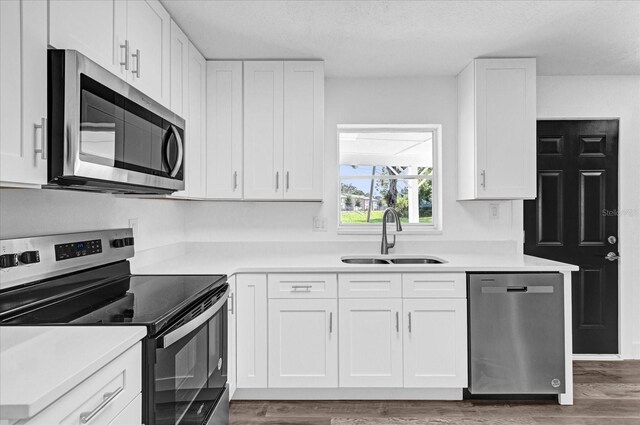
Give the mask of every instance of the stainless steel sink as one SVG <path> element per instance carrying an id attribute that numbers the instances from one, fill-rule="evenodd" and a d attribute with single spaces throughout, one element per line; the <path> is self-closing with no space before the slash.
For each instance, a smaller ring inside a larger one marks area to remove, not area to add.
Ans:
<path id="1" fill-rule="evenodd" d="M 433 257 L 388 257 L 384 258 L 368 257 L 357 257 L 344 257 L 341 259 L 343 263 L 352 264 L 401 264 L 405 265 L 414 264 L 444 264 L 446 261 Z"/>
<path id="2" fill-rule="evenodd" d="M 342 262 L 350 264 L 390 264 L 389 261 L 381 259 L 373 258 L 352 258 L 344 257 L 346 258 L 342 258 Z"/>
<path id="3" fill-rule="evenodd" d="M 442 264 L 443 261 L 435 258 L 425 257 L 419 258 L 394 258 L 389 260 L 395 264 Z"/>

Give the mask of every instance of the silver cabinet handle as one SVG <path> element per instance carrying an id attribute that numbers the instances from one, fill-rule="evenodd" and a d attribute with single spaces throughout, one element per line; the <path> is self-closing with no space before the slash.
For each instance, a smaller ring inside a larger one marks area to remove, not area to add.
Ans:
<path id="1" fill-rule="evenodd" d="M 275 180 L 276 186 L 276 191 L 280 190 L 279 189 L 279 172 L 276 172 Z"/>
<path id="2" fill-rule="evenodd" d="M 235 313 L 234 310 L 234 293 L 230 293 L 229 296 L 228 301 L 229 299 L 229 313 L 233 315 Z"/>
<path id="3" fill-rule="evenodd" d="M 486 171 L 484 170 L 483 169 L 481 173 L 482 179 L 481 185 L 485 191 L 486 189 Z"/>
<path id="4" fill-rule="evenodd" d="M 399 312 L 396 312 L 396 332 L 399 333 Z"/>
<path id="5" fill-rule="evenodd" d="M 609 261 L 615 261 L 619 259 L 621 257 L 614 252 L 610 252 L 606 254 L 605 259 L 607 259 Z"/>
<path id="6" fill-rule="evenodd" d="M 237 189 L 238 185 L 238 181 L 237 176 L 238 178 L 238 172 L 236 171 L 234 171 L 233 178 L 233 190 L 235 191 Z"/>
<path id="7" fill-rule="evenodd" d="M 41 148 L 34 148 L 34 152 L 41 155 L 41 159 L 46 160 L 47 158 L 47 119 L 43 117 L 41 120 L 41 124 L 34 124 L 34 140 L 38 129 L 42 130 L 41 131 Z"/>
<path id="8" fill-rule="evenodd" d="M 295 292 L 311 292 L 312 285 L 292 285 L 292 291 Z"/>
<path id="9" fill-rule="evenodd" d="M 289 188 L 289 174 L 290 174 L 288 170 L 286 173 L 286 189 L 288 192 Z"/>
<path id="10" fill-rule="evenodd" d="M 124 387 L 120 387 L 115 391 L 108 393 L 103 394 L 103 401 L 90 412 L 84 412 L 80 414 L 80 421 L 82 424 L 86 424 L 89 422 L 97 415 L 112 401 L 124 390 Z"/>
<path id="11" fill-rule="evenodd" d="M 329 332 L 331 335 L 332 331 L 332 314 L 334 313 L 330 312 L 329 323 Z"/>
<path id="12" fill-rule="evenodd" d="M 125 70 L 129 70 L 129 53 L 130 49 L 129 42 L 128 40 L 125 40 L 124 44 L 121 44 L 119 48 L 124 49 L 124 61 L 120 61 L 120 65 L 124 65 Z"/>
<path id="13" fill-rule="evenodd" d="M 408 328 L 410 334 L 412 330 L 412 329 L 411 312 L 409 312 L 408 315 Z"/>
<path id="14" fill-rule="evenodd" d="M 140 56 L 141 54 L 139 49 L 136 49 L 136 53 L 132 54 L 131 56 L 136 58 L 136 69 L 134 70 L 132 70 L 132 74 L 134 74 L 138 77 L 136 78 L 140 78 Z"/>

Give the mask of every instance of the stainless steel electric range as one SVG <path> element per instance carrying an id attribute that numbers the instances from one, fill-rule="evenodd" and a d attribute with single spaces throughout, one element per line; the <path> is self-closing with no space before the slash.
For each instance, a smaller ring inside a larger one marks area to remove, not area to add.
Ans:
<path id="1" fill-rule="evenodd" d="M 131 275 L 129 259 L 134 256 L 134 240 L 131 228 L 7 240 L 1 240 L 0 263 L 0 322 L 1 326 L 54 325 L 82 326 L 87 325 L 121 326 L 126 325 L 147 326 L 147 336 L 143 341 L 143 407 L 142 418 L 144 424 L 228 424 L 227 353 L 227 300 L 229 289 L 226 275 Z"/>

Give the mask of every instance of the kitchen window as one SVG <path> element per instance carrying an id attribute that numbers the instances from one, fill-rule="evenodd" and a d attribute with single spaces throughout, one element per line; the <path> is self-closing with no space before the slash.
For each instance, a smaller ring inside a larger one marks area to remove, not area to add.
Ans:
<path id="1" fill-rule="evenodd" d="M 383 212 L 388 207 L 394 208 L 399 216 L 405 231 L 427 232 L 440 230 L 440 189 L 439 185 L 440 161 L 439 157 L 441 132 L 441 125 L 338 125 L 339 159 L 339 181 L 338 220 L 340 233 L 375 233 L 380 231 Z"/>

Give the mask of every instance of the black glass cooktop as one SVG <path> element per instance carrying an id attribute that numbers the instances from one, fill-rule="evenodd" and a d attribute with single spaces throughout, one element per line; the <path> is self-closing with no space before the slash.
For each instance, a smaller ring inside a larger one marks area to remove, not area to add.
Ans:
<path id="1" fill-rule="evenodd" d="M 218 291 L 223 291 L 226 281 L 226 275 L 130 275 L 128 261 L 118 263 L 68 275 L 10 290 L 0 293 L 0 323 L 4 325 L 83 324 L 123 325 L 127 324 L 148 326 L 151 336 L 164 328 L 182 315 L 189 304 Z"/>

